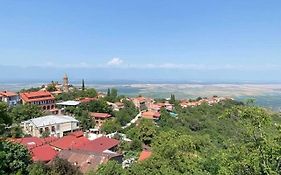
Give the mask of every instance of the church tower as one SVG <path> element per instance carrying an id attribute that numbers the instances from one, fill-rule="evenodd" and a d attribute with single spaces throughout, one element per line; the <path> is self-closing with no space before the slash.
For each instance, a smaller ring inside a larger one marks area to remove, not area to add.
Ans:
<path id="1" fill-rule="evenodd" d="M 63 92 L 69 92 L 69 83 L 67 74 L 65 74 L 65 76 L 63 78 Z"/>

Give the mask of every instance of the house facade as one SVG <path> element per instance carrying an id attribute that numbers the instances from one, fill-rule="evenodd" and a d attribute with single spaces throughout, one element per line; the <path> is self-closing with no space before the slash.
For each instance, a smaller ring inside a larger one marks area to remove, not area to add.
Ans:
<path id="1" fill-rule="evenodd" d="M 49 116 L 45 116 L 32 119 L 22 122 L 22 126 L 23 130 L 26 134 L 29 134 L 35 137 L 41 137 L 44 132 L 49 132 L 51 137 L 52 136 L 58 137 L 62 137 L 67 133 L 79 130 L 79 121 L 70 116 L 60 115 L 47 115 Z"/>
<path id="2" fill-rule="evenodd" d="M 111 118 L 111 115 L 107 113 L 99 113 L 91 112 L 90 115 L 91 116 L 94 121 L 95 119 L 96 125 L 94 126 L 98 129 L 100 129 L 105 122 L 107 120 Z"/>
<path id="3" fill-rule="evenodd" d="M 50 92 L 46 91 L 38 91 L 34 92 L 30 92 L 20 93 L 20 97 L 22 101 L 23 104 L 32 104 L 40 106 L 44 111 L 51 111 L 52 113 L 56 113 L 55 104 L 55 98 Z"/>
<path id="4" fill-rule="evenodd" d="M 137 109 L 139 109 L 139 111 L 144 111 L 148 109 L 151 104 L 153 104 L 154 100 L 150 98 L 140 97 L 136 97 L 138 98 L 132 98 L 131 100 L 134 104 Z"/>
<path id="5" fill-rule="evenodd" d="M 18 94 L 13 92 L 6 91 L 2 91 L 1 93 L 0 91 L 0 101 L 7 103 L 9 106 L 13 106 L 19 103 L 20 99 Z"/>

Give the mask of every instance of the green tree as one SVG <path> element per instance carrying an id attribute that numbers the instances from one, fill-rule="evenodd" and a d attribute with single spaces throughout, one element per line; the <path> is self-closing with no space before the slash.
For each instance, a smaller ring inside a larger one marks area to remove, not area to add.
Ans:
<path id="1" fill-rule="evenodd" d="M 35 88 L 33 87 L 26 89 L 22 89 L 21 88 L 20 93 L 29 92 L 35 92 L 40 90 L 42 88 L 38 87 Z"/>
<path id="2" fill-rule="evenodd" d="M 92 101 L 88 103 L 82 104 L 81 107 L 82 110 L 86 110 L 92 112 L 108 113 L 110 113 L 111 115 L 112 111 L 112 110 L 106 102 L 107 101 L 101 100 L 95 100 L 97 101 Z"/>
<path id="3" fill-rule="evenodd" d="M 5 132 L 5 128 L 6 126 L 10 126 L 11 125 L 13 120 L 12 119 L 8 112 L 8 107 L 6 103 L 2 102 L 0 102 L 0 135 L 1 135 Z"/>
<path id="4" fill-rule="evenodd" d="M 168 101 L 172 104 L 175 104 L 176 103 L 176 99 L 174 94 L 171 94 L 170 101 Z"/>
<path id="5" fill-rule="evenodd" d="M 109 120 L 105 122 L 102 126 L 101 130 L 103 131 L 101 132 L 110 133 L 119 132 L 121 129 L 121 124 L 120 126 L 119 122 L 114 119 L 113 120 Z"/>
<path id="6" fill-rule="evenodd" d="M 135 151 L 141 151 L 142 147 L 142 142 L 138 139 L 133 139 L 131 143 L 130 144 L 130 150 Z"/>
<path id="7" fill-rule="evenodd" d="M 46 138 L 50 136 L 50 131 L 46 130 L 48 131 L 44 131 L 41 135 L 42 138 Z"/>
<path id="8" fill-rule="evenodd" d="M 43 111 L 39 106 L 30 104 L 26 104 L 24 105 L 18 105 L 12 108 L 11 112 L 10 114 L 14 121 L 18 122 L 19 123 L 26 120 L 33 118 L 39 117 L 43 115 Z"/>
<path id="9" fill-rule="evenodd" d="M 118 90 L 114 88 L 112 88 L 111 91 L 111 95 L 113 99 L 116 99 L 118 95 Z"/>
<path id="10" fill-rule="evenodd" d="M 107 93 L 107 97 L 106 95 L 105 100 L 109 101 L 110 102 L 114 102 L 118 101 L 118 90 L 114 88 L 110 89 L 108 89 Z"/>
<path id="11" fill-rule="evenodd" d="M 27 149 L 21 145 L 10 143 L 12 142 L 1 141 L 0 144 L 0 174 L 4 175 L 20 173 L 25 174 L 27 173 L 27 168 L 31 163 L 31 158 Z"/>
<path id="12" fill-rule="evenodd" d="M 236 144 L 232 145 L 227 149 L 222 152 L 222 156 L 224 161 L 221 162 L 221 167 L 223 167 L 219 172 L 222 174 L 230 173 L 237 174 L 281 174 L 281 168 L 280 166 L 281 160 L 280 156 L 276 153 L 280 151 L 280 147 L 281 145 L 276 136 L 271 134 L 274 127 L 271 116 L 269 112 L 262 108 L 250 105 L 252 106 L 238 106 L 226 111 L 224 117 L 231 118 L 235 118 L 240 122 L 238 123 L 246 129 L 243 132 L 243 138 L 235 138 Z M 277 130 L 276 128 L 275 134 Z"/>
<path id="13" fill-rule="evenodd" d="M 63 101 L 71 100 L 75 100 L 79 98 L 82 98 L 87 97 L 92 98 L 97 97 L 97 93 L 95 89 L 93 88 L 86 89 L 86 87 L 84 91 L 83 90 L 79 90 L 76 88 L 74 88 L 71 92 L 65 93 L 60 94 L 56 96 L 56 100 Z"/>
<path id="14" fill-rule="evenodd" d="M 79 90 L 78 97 L 88 97 L 92 98 L 97 97 L 97 91 L 93 88 L 87 88 L 89 89 L 85 89 L 84 91 L 80 91 Z"/>
<path id="15" fill-rule="evenodd" d="M 14 125 L 16 126 L 12 126 L 10 132 L 9 136 L 15 138 L 21 138 L 24 134 L 20 125 Z"/>
<path id="16" fill-rule="evenodd" d="M 111 96 L 111 92 L 109 88 L 107 90 L 107 97 L 110 97 Z"/>
<path id="17" fill-rule="evenodd" d="M 106 164 L 104 164 L 99 167 L 97 171 L 98 172 L 92 173 L 94 172 L 90 172 L 89 175 L 122 175 L 126 172 L 122 169 L 122 166 L 115 161 L 110 161 Z"/>
<path id="18" fill-rule="evenodd" d="M 127 100 L 123 100 L 124 106 L 124 108 L 118 111 L 114 112 L 114 115 L 119 123 L 123 126 L 124 126 L 128 123 L 138 114 L 138 110 L 137 110 L 132 102 Z"/>
<path id="19" fill-rule="evenodd" d="M 46 89 L 47 91 L 52 92 L 57 90 L 56 86 L 55 85 L 53 81 L 52 83 L 47 86 Z"/>
<path id="20" fill-rule="evenodd" d="M 34 163 L 30 165 L 29 164 L 28 171 L 29 172 L 28 175 L 44 175 L 49 174 L 47 173 L 51 170 L 50 169 L 48 166 L 41 162 L 37 162 L 35 163 Z"/>
<path id="21" fill-rule="evenodd" d="M 82 81 L 82 91 L 85 91 L 85 83 L 83 78 Z"/>
<path id="22" fill-rule="evenodd" d="M 140 139 L 144 144 L 149 145 L 151 144 L 153 139 L 157 132 L 156 126 L 155 125 L 152 120 L 144 119 L 142 119 L 138 127 L 139 131 L 139 135 Z"/>
<path id="23" fill-rule="evenodd" d="M 66 160 L 62 159 L 57 157 L 58 158 L 55 158 L 52 162 L 50 166 L 50 170 L 51 169 L 49 173 L 51 175 L 82 175 L 82 174 L 77 167 L 74 166 Z"/>
<path id="24" fill-rule="evenodd" d="M 95 126 L 95 121 L 92 120 L 95 120 L 91 118 L 88 111 L 78 110 L 80 112 L 75 112 L 75 117 L 80 123 L 80 127 L 84 128 L 83 129 L 83 130 L 87 130 L 91 128 L 94 128 Z"/>

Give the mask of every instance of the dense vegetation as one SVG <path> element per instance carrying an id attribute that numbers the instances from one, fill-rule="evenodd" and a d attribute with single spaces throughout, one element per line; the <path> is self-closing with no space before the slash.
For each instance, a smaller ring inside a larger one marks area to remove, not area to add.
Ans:
<path id="1" fill-rule="evenodd" d="M 173 117 L 167 112 L 163 110 L 161 119 L 158 122 L 158 128 L 152 122 L 144 120 L 138 126 L 129 128 L 126 132 L 129 136 L 151 146 L 154 155 L 149 159 L 145 161 L 133 164 L 130 168 L 123 169 L 117 164 L 113 162 L 102 166 L 95 174 L 174 174 L 274 174 L 281 174 L 281 164 L 280 153 L 281 149 L 280 138 L 280 116 L 264 109 L 251 105 L 244 105 L 232 101 L 228 101 L 212 106 L 206 104 L 196 107 L 183 109 L 176 107 L 175 111 L 179 116 Z"/>
<path id="2" fill-rule="evenodd" d="M 72 100 L 76 100 L 77 98 L 86 97 L 96 97 L 97 95 L 97 94 L 96 90 L 92 88 L 86 89 L 82 91 L 75 88 L 70 92 L 66 93 L 67 92 L 63 92 L 63 93 L 56 96 L 56 100 L 63 101 Z"/>

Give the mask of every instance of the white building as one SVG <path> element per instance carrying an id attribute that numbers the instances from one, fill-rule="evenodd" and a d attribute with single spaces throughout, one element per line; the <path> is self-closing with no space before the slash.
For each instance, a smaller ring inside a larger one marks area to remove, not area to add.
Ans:
<path id="1" fill-rule="evenodd" d="M 49 116 L 45 116 L 32 119 L 22 122 L 23 131 L 27 134 L 29 134 L 35 137 L 41 137 L 43 132 L 49 132 L 51 137 L 52 136 L 58 137 L 62 137 L 65 135 L 64 134 L 78 130 L 79 130 L 79 121 L 74 118 L 70 116 L 60 115 L 47 115 Z"/>
<path id="2" fill-rule="evenodd" d="M 59 105 L 63 107 L 74 106 L 75 107 L 79 105 L 81 103 L 78 101 L 63 101 L 65 102 L 56 103 L 56 105 Z"/>

